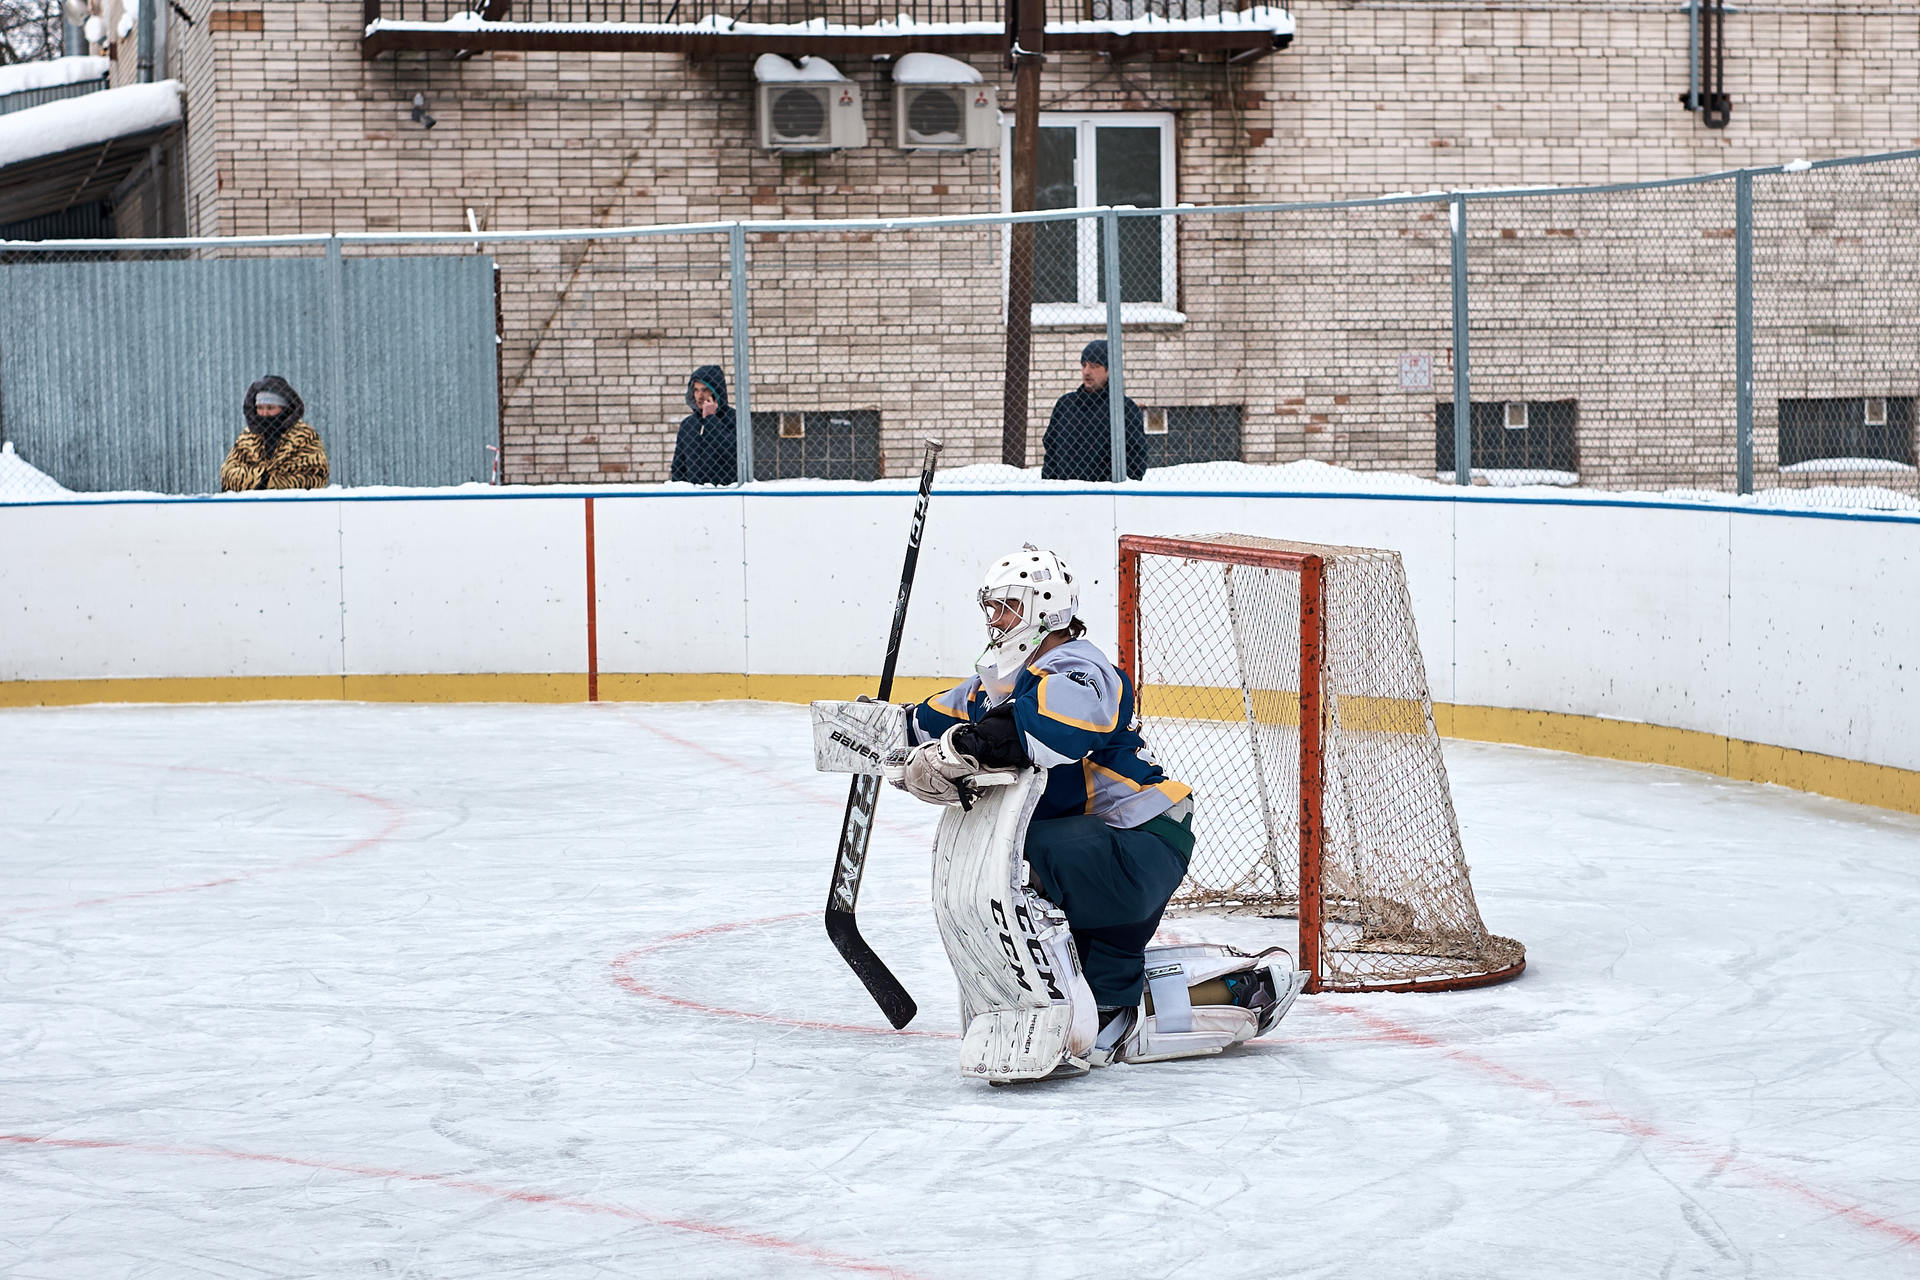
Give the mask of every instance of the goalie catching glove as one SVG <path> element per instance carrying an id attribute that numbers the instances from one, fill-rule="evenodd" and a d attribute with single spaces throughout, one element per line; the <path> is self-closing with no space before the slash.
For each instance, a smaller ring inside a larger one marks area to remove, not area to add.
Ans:
<path id="1" fill-rule="evenodd" d="M 919 799 L 932 804 L 950 805 L 962 803 L 962 786 L 983 769 L 980 760 L 958 749 L 953 741 L 964 726 L 955 726 L 936 739 L 913 749 L 901 767 L 897 785 Z"/>
<path id="2" fill-rule="evenodd" d="M 915 747 L 897 769 L 888 769 L 888 776 L 903 789 L 926 803 L 968 806 L 972 793 L 971 780 L 982 773 L 1001 773 L 1031 765 L 1021 744 L 1010 705 L 1004 704 L 978 722 L 954 725 L 938 738 Z"/>

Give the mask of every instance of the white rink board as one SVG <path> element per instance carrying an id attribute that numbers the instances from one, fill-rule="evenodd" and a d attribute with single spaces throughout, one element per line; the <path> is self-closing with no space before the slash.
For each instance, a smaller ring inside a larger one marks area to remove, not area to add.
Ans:
<path id="1" fill-rule="evenodd" d="M 1732 736 L 1913 769 L 1920 766 L 1920 557 L 1912 531 L 1843 522 L 1811 533 L 1792 521 L 1746 520 L 1734 525 L 1732 660 L 1728 669 Z"/>
<path id="2" fill-rule="evenodd" d="M 595 499 L 597 610 L 599 669 L 602 673 L 741 672 L 748 670 L 742 498 L 668 502 L 616 497 Z"/>
<path id="3" fill-rule="evenodd" d="M 491 502 L 448 501 L 379 501 L 341 504 L 348 670 L 351 674 L 541 672 L 585 670 L 585 515 L 580 501 Z"/>
<path id="4" fill-rule="evenodd" d="M 1728 675 L 1727 514 L 1590 506 L 1482 505 L 1463 511 L 1457 541 L 1459 570 L 1455 597 L 1458 676 L 1457 703 L 1632 719 L 1702 732 L 1746 736 L 1729 727 L 1726 694 Z"/>
<path id="5" fill-rule="evenodd" d="M 337 675 L 342 673 L 339 502 L 310 500 L 155 505 L 0 507 L 0 681 L 138 677 Z"/>
<path id="6" fill-rule="evenodd" d="M 1241 533 L 1393 548 L 1402 552 L 1435 700 L 1452 704 L 1573 713 L 1675 727 L 1908 769 L 1920 769 L 1920 684 L 1912 642 L 1919 628 L 1920 521 L 1664 507 L 1620 501 L 1517 501 L 1350 494 L 1280 496 L 936 491 L 898 675 L 952 678 L 969 671 L 984 638 L 972 596 L 985 563 L 1029 540 L 1061 550 L 1078 569 L 1093 639 L 1110 648 L 1115 638 L 1114 552 L 1118 533 Z M 367 674 L 584 671 L 586 648 L 583 495 L 507 492 L 442 498 L 143 502 L 0 506 L 0 541 L 35 551 L 0 560 L 0 678 L 19 681 L 134 676 L 330 675 L 346 669 Z M 601 671 L 663 674 L 872 675 L 880 667 L 913 496 L 900 488 L 869 490 L 596 493 Z"/>

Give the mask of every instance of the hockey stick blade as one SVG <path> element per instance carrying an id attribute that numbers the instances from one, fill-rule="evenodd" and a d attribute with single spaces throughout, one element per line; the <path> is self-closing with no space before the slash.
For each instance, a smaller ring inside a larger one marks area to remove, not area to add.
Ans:
<path id="1" fill-rule="evenodd" d="M 862 982 L 893 1028 L 905 1028 L 917 1014 L 917 1004 L 905 988 L 880 959 L 860 934 L 854 914 L 829 907 L 825 915 L 826 932 L 844 960 Z"/>

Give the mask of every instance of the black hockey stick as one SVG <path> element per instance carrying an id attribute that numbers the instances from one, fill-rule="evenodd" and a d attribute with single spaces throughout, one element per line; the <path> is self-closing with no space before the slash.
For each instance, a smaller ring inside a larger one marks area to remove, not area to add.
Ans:
<path id="1" fill-rule="evenodd" d="M 839 953 L 860 979 L 894 1028 L 904 1028 L 918 1012 L 916 1002 L 860 935 L 855 914 L 858 894 L 871 837 L 873 816 L 882 780 L 878 775 L 856 775 L 852 778 L 825 915 L 825 929 Z M 883 702 L 890 698 L 921 541 L 940 442 L 929 440 L 926 445 L 918 493 L 877 696 Z"/>

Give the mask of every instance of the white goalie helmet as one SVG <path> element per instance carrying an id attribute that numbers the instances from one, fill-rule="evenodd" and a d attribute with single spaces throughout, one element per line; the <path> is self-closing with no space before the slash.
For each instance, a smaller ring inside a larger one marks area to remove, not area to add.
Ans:
<path id="1" fill-rule="evenodd" d="M 1002 696 L 1011 689 L 1011 681 L 1047 636 L 1065 630 L 1078 613 L 1078 587 L 1070 567 L 1055 553 L 1029 545 L 996 561 L 987 572 L 976 598 L 988 619 L 989 643 L 975 667 L 992 692 Z M 991 621 L 996 603 L 1006 603 L 1020 619 L 1012 627 L 996 628 Z"/>

